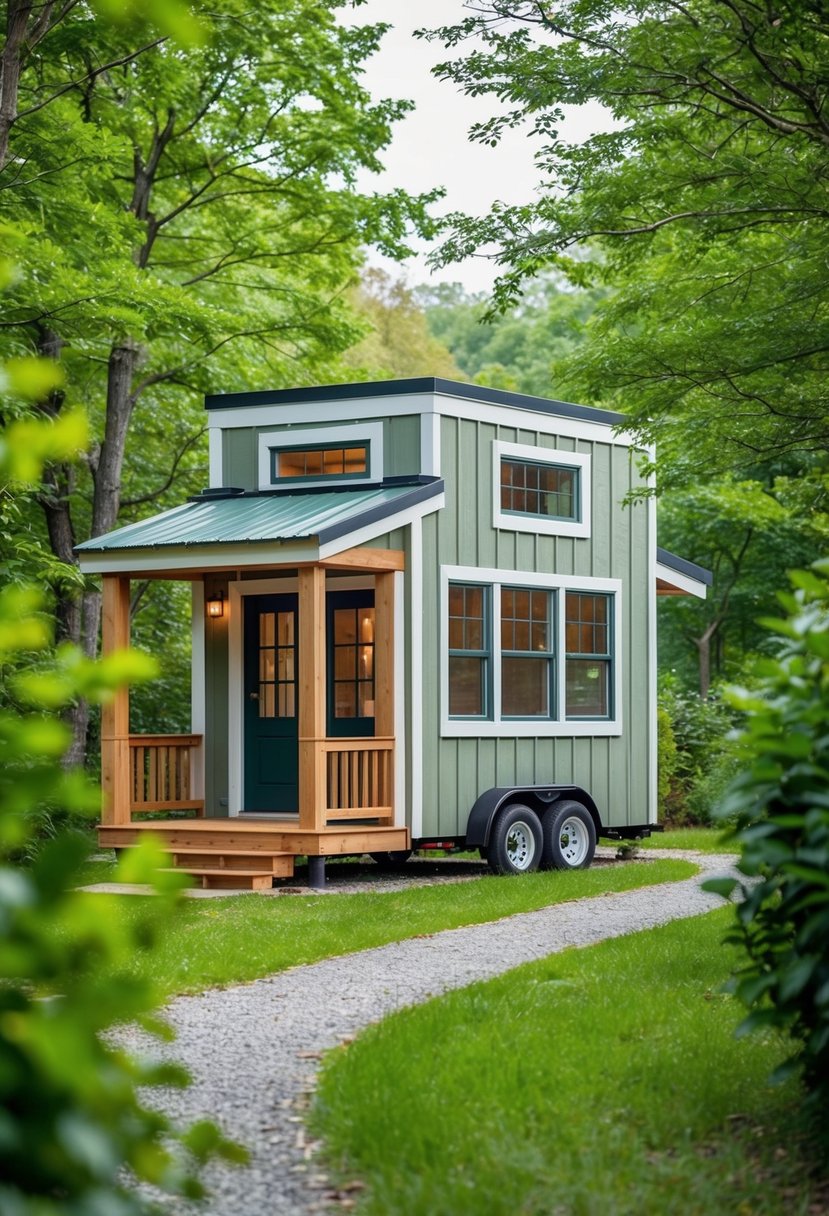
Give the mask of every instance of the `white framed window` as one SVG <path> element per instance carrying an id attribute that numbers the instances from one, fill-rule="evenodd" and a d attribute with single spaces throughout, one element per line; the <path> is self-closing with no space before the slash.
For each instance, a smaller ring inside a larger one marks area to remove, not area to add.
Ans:
<path id="1" fill-rule="evenodd" d="M 620 580 L 447 566 L 441 568 L 441 734 L 448 737 L 501 736 L 604 736 L 621 734 L 622 586 Z"/>
<path id="2" fill-rule="evenodd" d="M 295 487 L 312 488 L 341 483 L 351 485 L 383 481 L 383 425 L 376 422 L 304 429 L 289 428 L 261 433 L 258 438 L 258 482 L 260 490 Z"/>
<path id="3" fill-rule="evenodd" d="M 527 445 L 493 441 L 493 527 L 500 529 L 574 537 L 589 537 L 591 524 L 591 457 L 585 454 Z"/>

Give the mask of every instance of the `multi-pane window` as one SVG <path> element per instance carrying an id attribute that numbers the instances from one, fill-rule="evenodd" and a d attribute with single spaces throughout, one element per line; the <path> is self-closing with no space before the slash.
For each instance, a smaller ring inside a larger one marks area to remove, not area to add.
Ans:
<path id="1" fill-rule="evenodd" d="M 552 594 L 545 590 L 503 587 L 501 591 L 501 712 L 503 717 L 551 717 L 554 705 L 553 684 L 553 638 L 551 604 Z"/>
<path id="2" fill-rule="evenodd" d="M 454 717 L 487 717 L 489 712 L 490 650 L 490 632 L 488 618 L 488 589 L 481 585 L 451 584 L 449 588 L 448 608 L 449 658 L 449 714 Z"/>
<path id="3" fill-rule="evenodd" d="M 274 482 L 285 479 L 352 477 L 366 474 L 368 470 L 368 456 L 366 444 L 347 447 L 338 446 L 298 449 L 272 450 L 272 478 Z"/>
<path id="4" fill-rule="evenodd" d="M 295 613 L 291 611 L 276 612 L 262 612 L 259 617 L 259 645 L 258 698 L 259 716 L 263 718 L 294 718 L 296 714 L 296 656 Z"/>
<path id="5" fill-rule="evenodd" d="M 375 609 L 369 606 L 336 608 L 333 614 L 333 712 L 334 718 L 373 718 L 375 711 L 374 666 L 375 626 Z"/>
<path id="6" fill-rule="evenodd" d="M 566 675 L 566 714 L 568 718 L 608 718 L 611 714 L 611 600 L 609 595 L 567 591 L 565 615 Z"/>
<path id="7" fill-rule="evenodd" d="M 502 457 L 500 464 L 500 498 L 502 511 L 568 521 L 578 521 L 580 517 L 580 481 L 578 468 Z"/>
<path id="8" fill-rule="evenodd" d="M 480 719 L 491 722 L 548 721 L 612 721 L 614 713 L 613 593 L 572 591 L 556 588 L 450 582 L 448 586 L 448 716 L 452 719 Z"/>

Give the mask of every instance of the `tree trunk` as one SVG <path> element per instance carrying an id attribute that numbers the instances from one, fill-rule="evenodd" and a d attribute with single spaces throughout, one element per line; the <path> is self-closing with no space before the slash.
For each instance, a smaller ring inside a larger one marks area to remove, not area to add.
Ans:
<path id="1" fill-rule="evenodd" d="M 711 675 L 710 650 L 711 632 L 707 630 L 701 637 L 694 640 L 698 650 L 699 670 L 699 679 L 700 697 L 702 701 L 707 701 L 710 689 Z"/>
<path id="2" fill-rule="evenodd" d="M 8 0 L 5 39 L 5 43 L 0 61 L 0 172 L 5 165 L 8 158 L 10 130 L 17 116 L 19 84 L 21 65 L 21 55 L 33 6 L 32 0 Z"/>

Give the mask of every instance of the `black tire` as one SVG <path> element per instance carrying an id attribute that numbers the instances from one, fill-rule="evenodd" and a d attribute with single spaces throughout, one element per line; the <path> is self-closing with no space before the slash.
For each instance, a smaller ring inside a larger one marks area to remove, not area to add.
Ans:
<path id="1" fill-rule="evenodd" d="M 594 821 L 588 810 L 580 803 L 570 800 L 563 800 L 553 804 L 542 816 L 543 838 L 541 865 L 544 869 L 566 870 L 588 868 L 594 858 L 597 837 Z"/>
<path id="2" fill-rule="evenodd" d="M 487 862 L 494 873 L 503 875 L 528 873 L 538 869 L 542 857 L 543 835 L 541 823 L 535 811 L 525 805 L 514 803 L 506 806 L 497 813 L 491 827 L 487 851 Z"/>
<path id="3" fill-rule="evenodd" d="M 384 870 L 395 870 L 403 867 L 412 855 L 412 849 L 406 850 L 370 853 L 370 855 L 377 865 Z"/>

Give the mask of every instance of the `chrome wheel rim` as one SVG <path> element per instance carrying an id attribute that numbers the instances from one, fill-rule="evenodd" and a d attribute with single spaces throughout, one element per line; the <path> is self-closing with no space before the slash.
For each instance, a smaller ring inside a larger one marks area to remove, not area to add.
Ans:
<path id="1" fill-rule="evenodd" d="M 589 836 L 587 828 L 580 818 L 574 816 L 568 818 L 561 824 L 559 842 L 561 854 L 568 866 L 577 867 L 583 864 L 586 859 L 589 848 Z"/>
<path id="2" fill-rule="evenodd" d="M 510 864 L 515 870 L 527 870 L 532 864 L 536 850 L 535 838 L 529 825 L 523 821 L 517 821 L 509 827 L 506 840 L 506 854 Z"/>

